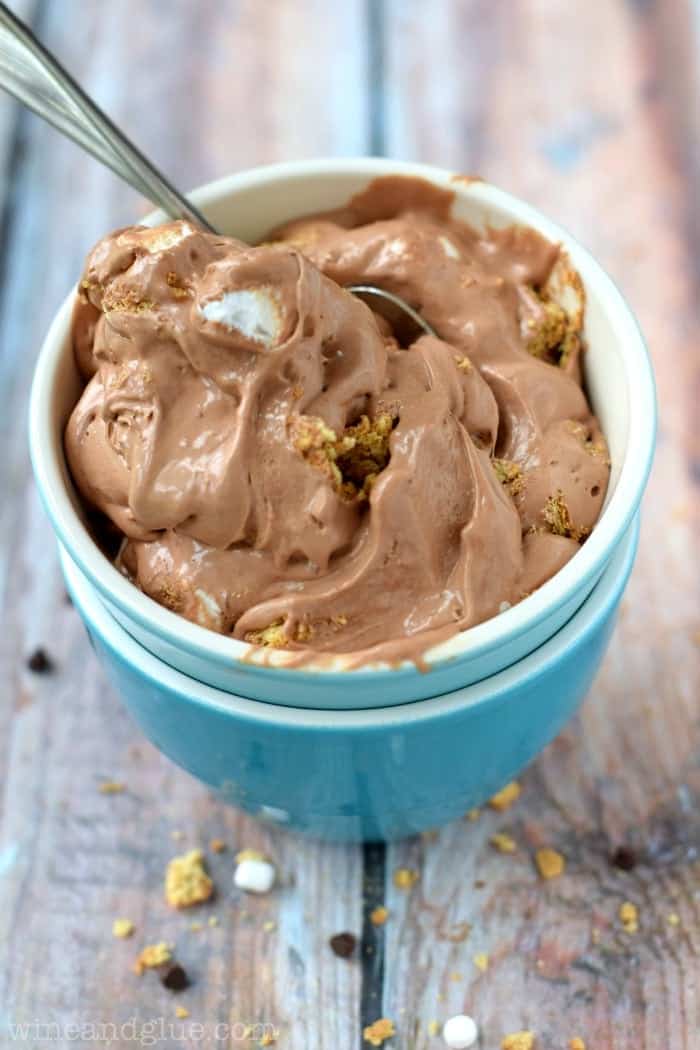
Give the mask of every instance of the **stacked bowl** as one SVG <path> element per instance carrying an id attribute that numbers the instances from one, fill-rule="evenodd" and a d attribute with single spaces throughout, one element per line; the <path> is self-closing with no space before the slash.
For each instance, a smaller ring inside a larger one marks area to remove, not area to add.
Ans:
<path id="1" fill-rule="evenodd" d="M 377 176 L 398 174 L 422 178 L 454 193 L 453 216 L 476 226 L 527 225 L 564 247 L 586 290 L 585 369 L 587 393 L 607 439 L 611 461 L 610 485 L 601 518 L 584 546 L 561 571 L 520 604 L 430 650 L 422 671 L 413 664 L 348 667 L 342 656 L 297 668 L 250 660 L 248 646 L 187 621 L 149 599 L 120 574 L 94 543 L 68 474 L 63 453 L 62 430 L 81 389 L 70 340 L 71 295 L 54 319 L 38 361 L 30 408 L 31 453 L 40 492 L 59 541 L 65 579 L 109 677 L 146 734 L 163 751 L 234 804 L 257 815 L 324 838 L 339 840 L 395 838 L 446 822 L 482 802 L 527 764 L 560 729 L 585 695 L 603 655 L 636 551 L 639 506 L 652 459 L 655 428 L 654 380 L 643 339 L 621 294 L 591 256 L 563 231 L 528 206 L 496 188 L 429 167 L 375 159 L 300 162 L 259 169 L 226 178 L 194 193 L 192 198 L 217 228 L 253 243 L 286 220 L 343 205 Z"/>

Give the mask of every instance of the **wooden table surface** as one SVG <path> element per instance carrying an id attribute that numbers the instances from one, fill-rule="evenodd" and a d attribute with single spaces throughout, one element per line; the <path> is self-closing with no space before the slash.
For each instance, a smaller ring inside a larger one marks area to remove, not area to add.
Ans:
<path id="1" fill-rule="evenodd" d="M 523 795 L 513 808 L 389 847 L 332 847 L 299 840 L 227 808 L 144 741 L 105 682 L 75 612 L 65 600 L 54 544 L 31 478 L 24 421 L 32 369 L 47 324 L 97 236 L 142 214 L 146 204 L 32 116 L 0 98 L 0 307 L 1 586 L 0 1045 L 105 1046 L 98 1024 L 123 1025 L 110 1045 L 245 1047 L 242 1024 L 274 1024 L 283 1050 L 348 1050 L 362 1046 L 362 1028 L 382 1015 L 395 1021 L 394 1049 L 440 1047 L 429 1023 L 466 1010 L 480 1023 L 480 1050 L 496 1050 L 506 1032 L 535 1030 L 538 1050 L 560 1050 L 579 1034 L 589 1050 L 694 1050 L 700 1046 L 700 753 L 698 559 L 698 413 L 700 206 L 698 11 L 692 0 L 435 0 L 343 0 L 168 0 L 16 0 L 13 5 L 118 121 L 185 187 L 258 163 L 314 155 L 380 153 L 476 172 L 533 201 L 579 236 L 611 272 L 638 314 L 656 365 L 661 411 L 658 453 L 645 504 L 640 554 L 609 653 L 580 715 L 522 777 Z M 209 860 L 219 897 L 196 916 L 169 912 L 162 899 L 163 868 L 174 853 L 218 836 L 230 847 Z M 251 845 L 269 851 L 282 873 L 279 889 L 243 905 L 230 889 L 234 851 Z M 171 939 L 195 983 L 176 999 L 151 975 L 133 976 L 130 963 L 143 943 Z M 531 853 L 541 843 L 559 848 L 568 859 L 565 875 L 546 884 L 536 875 Z M 346 962 L 330 953 L 328 937 L 340 931 L 363 932 L 368 932 L 360 957 Z M 40 644 L 57 660 L 54 674 L 36 676 L 25 667 L 26 655 Z M 521 846 L 514 856 L 499 855 L 487 842 L 496 829 L 511 831 Z M 616 914 L 625 899 L 639 906 L 639 933 L 624 934 Z M 628 873 L 610 864 L 609 855 L 622 843 L 634 849 L 639 863 Z M 394 888 L 391 874 L 401 866 L 421 873 L 410 893 Z M 138 927 L 130 941 L 114 940 L 111 921 L 122 914 Z M 366 923 L 367 908 L 383 901 L 391 914 L 382 929 Z M 446 932 L 458 922 L 472 926 L 465 941 L 451 941 Z M 99 793 L 105 778 L 124 782 L 122 794 Z M 491 961 L 483 974 L 472 960 L 482 951 Z M 190 1010 L 188 1020 L 175 1020 L 176 1001 Z M 72 1023 L 93 1025 L 76 1038 Z"/>

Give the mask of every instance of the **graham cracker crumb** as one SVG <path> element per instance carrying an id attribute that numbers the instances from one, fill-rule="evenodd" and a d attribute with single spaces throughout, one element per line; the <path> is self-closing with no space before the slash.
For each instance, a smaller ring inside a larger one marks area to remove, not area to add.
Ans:
<path id="1" fill-rule="evenodd" d="M 572 355 L 579 349 L 580 343 L 579 330 L 582 322 L 578 316 L 569 316 L 560 305 L 532 288 L 532 307 L 537 312 L 525 320 L 525 341 L 526 349 L 534 356 L 564 368 L 568 363 Z"/>
<path id="2" fill-rule="evenodd" d="M 189 1017 L 189 1011 L 183 1006 L 176 1006 L 175 1010 L 175 1014 L 177 1018 L 182 1019 Z"/>
<path id="3" fill-rule="evenodd" d="M 204 867 L 204 856 L 201 849 L 195 849 L 178 857 L 173 858 L 168 865 L 166 872 L 165 893 L 167 903 L 172 907 L 179 909 L 189 907 L 209 899 L 212 895 L 214 888 L 213 884 Z"/>
<path id="4" fill-rule="evenodd" d="M 520 796 L 522 790 L 520 784 L 516 781 L 512 781 L 507 784 L 489 800 L 490 807 L 500 812 L 507 810 Z"/>
<path id="5" fill-rule="evenodd" d="M 125 785 L 123 782 L 115 781 L 103 781 L 99 787 L 99 792 L 102 794 L 109 795 L 123 793 L 125 790 Z"/>
<path id="6" fill-rule="evenodd" d="M 385 924 L 389 916 L 389 910 L 384 906 L 375 907 L 370 914 L 370 920 L 374 926 L 381 926 Z"/>
<path id="7" fill-rule="evenodd" d="M 488 970 L 490 961 L 487 953 L 478 953 L 473 958 L 474 966 L 482 973 L 484 973 Z"/>
<path id="8" fill-rule="evenodd" d="M 172 960 L 172 947 L 166 942 L 158 942 L 158 943 L 144 947 L 137 958 L 133 967 L 135 973 L 140 976 L 146 969 L 156 968 Z"/>
<path id="9" fill-rule="evenodd" d="M 556 494 L 547 498 L 542 514 L 547 529 L 554 534 L 571 538 L 578 541 L 586 537 L 591 530 L 587 528 L 577 528 L 572 519 L 562 491 L 558 490 Z"/>
<path id="10" fill-rule="evenodd" d="M 456 364 L 458 369 L 466 374 L 473 372 L 473 365 L 467 356 L 459 354 L 455 358 Z"/>
<path id="11" fill-rule="evenodd" d="M 579 1037 L 572 1037 L 569 1042 L 569 1050 L 586 1050 L 586 1046 L 584 1040 Z"/>
<path id="12" fill-rule="evenodd" d="M 525 1030 L 507 1035 L 503 1039 L 501 1045 L 502 1050 L 532 1050 L 535 1038 L 533 1031 Z"/>
<path id="13" fill-rule="evenodd" d="M 290 632 L 288 628 L 286 619 L 276 619 L 264 628 L 249 631 L 245 635 L 245 641 L 258 646 L 281 649 L 287 647 L 291 641 L 306 642 L 310 641 L 314 633 L 314 627 L 306 621 L 300 621 Z"/>
<path id="14" fill-rule="evenodd" d="M 116 918 L 113 923 L 112 930 L 114 938 L 125 939 L 131 937 L 135 930 L 135 925 L 129 918 Z"/>
<path id="15" fill-rule="evenodd" d="M 289 640 L 285 630 L 285 620 L 281 619 L 277 619 L 264 628 L 250 631 L 245 634 L 245 640 L 251 644 L 264 647 L 277 648 L 284 648 L 287 644 Z"/>
<path id="16" fill-rule="evenodd" d="M 366 499 L 377 476 L 386 466 L 390 457 L 389 442 L 396 419 L 389 413 L 382 413 L 372 420 L 364 414 L 357 423 L 347 427 L 340 436 L 319 417 L 300 415 L 290 419 L 290 428 L 293 444 L 310 464 L 324 473 L 331 481 L 337 492 L 345 499 Z"/>
<path id="17" fill-rule="evenodd" d="M 494 458 L 491 462 L 494 470 L 499 481 L 510 490 L 511 495 L 515 495 L 523 489 L 525 480 L 518 464 L 513 461 L 504 459 Z"/>
<path id="18" fill-rule="evenodd" d="M 545 358 L 560 345 L 566 335 L 567 319 L 564 311 L 557 303 L 544 301 L 541 297 L 537 296 L 541 310 L 539 321 L 534 317 L 528 318 L 527 324 L 528 336 L 526 347 L 529 353 L 536 357 Z"/>
<path id="19" fill-rule="evenodd" d="M 626 933 L 631 934 L 635 934 L 638 930 L 638 910 L 636 905 L 629 901 L 625 901 L 620 907 L 618 915 Z"/>
<path id="20" fill-rule="evenodd" d="M 566 864 L 564 856 L 556 850 L 546 847 L 537 850 L 535 854 L 535 862 L 540 875 L 543 879 L 548 880 L 559 876 L 564 872 Z"/>
<path id="21" fill-rule="evenodd" d="M 191 294 L 189 288 L 176 272 L 173 271 L 169 271 L 166 276 L 166 282 L 175 298 L 186 298 Z"/>
<path id="22" fill-rule="evenodd" d="M 299 415 L 291 420 L 290 427 L 292 440 L 295 447 L 311 465 L 325 473 L 339 490 L 342 486 L 343 480 L 340 470 L 335 462 L 338 455 L 338 439 L 335 431 L 326 425 L 320 417 Z"/>
<path id="23" fill-rule="evenodd" d="M 364 1028 L 363 1033 L 363 1038 L 373 1046 L 377 1047 L 381 1046 L 383 1042 L 396 1034 L 393 1022 L 389 1019 L 385 1018 L 381 1018 Z"/>
<path id="24" fill-rule="evenodd" d="M 157 584 L 153 586 L 151 593 L 154 599 L 171 611 L 179 613 L 183 611 L 185 600 L 183 595 L 174 582 L 166 577 L 159 579 Z"/>
<path id="25" fill-rule="evenodd" d="M 585 452 L 593 458 L 602 458 L 608 467 L 611 465 L 607 446 L 604 439 L 598 435 L 594 438 L 591 434 L 591 429 L 579 421 L 571 420 L 567 422 L 567 428 L 577 439 L 581 444 Z"/>
<path id="26" fill-rule="evenodd" d="M 369 477 L 375 478 L 386 466 L 390 458 L 389 443 L 395 420 L 389 413 L 382 413 L 372 420 L 364 414 L 358 423 L 346 428 L 341 439 L 345 448 L 339 449 L 337 459 L 344 481 L 350 481 L 361 490 Z"/>
<path id="27" fill-rule="evenodd" d="M 227 847 L 225 841 L 220 838 L 212 838 L 209 845 L 210 850 L 214 853 L 221 853 L 225 851 Z"/>
<path id="28" fill-rule="evenodd" d="M 111 290 L 107 290 L 104 295 L 102 301 L 102 308 L 104 313 L 117 312 L 123 312 L 133 314 L 138 314 L 151 311 L 155 309 L 155 304 L 152 300 L 146 299 L 141 299 L 137 291 L 132 289 L 127 291 L 121 295 L 115 295 Z"/>
<path id="29" fill-rule="evenodd" d="M 419 878 L 419 873 L 411 869 L 405 868 L 399 868 L 394 872 L 393 879 L 394 886 L 399 889 L 406 890 L 410 890 Z"/>
<path id="30" fill-rule="evenodd" d="M 517 851 L 517 844 L 511 835 L 504 832 L 492 834 L 489 840 L 491 845 L 501 853 L 511 854 Z"/>
<path id="31" fill-rule="evenodd" d="M 260 1047 L 266 1047 L 274 1045 L 276 1042 L 276 1037 L 272 1034 L 268 1032 L 265 1032 L 262 1037 L 259 1043 Z"/>

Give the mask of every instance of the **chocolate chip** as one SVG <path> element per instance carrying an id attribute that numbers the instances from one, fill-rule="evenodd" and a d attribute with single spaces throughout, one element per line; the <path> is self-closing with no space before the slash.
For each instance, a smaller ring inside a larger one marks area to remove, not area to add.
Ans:
<path id="1" fill-rule="evenodd" d="M 354 953 L 357 943 L 356 937 L 352 933 L 344 932 L 335 935 L 331 937 L 329 942 L 332 950 L 338 957 L 344 958 L 348 958 Z"/>
<path id="2" fill-rule="evenodd" d="M 638 858 L 636 852 L 629 846 L 623 845 L 616 848 L 610 859 L 612 865 L 624 871 L 631 871 L 638 865 Z"/>
<path id="3" fill-rule="evenodd" d="M 35 673 L 50 673 L 54 668 L 54 663 L 43 648 L 39 647 L 27 658 L 26 665 L 28 669 Z"/>
<path id="4" fill-rule="evenodd" d="M 188 987 L 190 983 L 189 979 L 183 967 L 177 961 L 171 961 L 162 965 L 157 968 L 161 983 L 169 990 L 175 992 L 181 991 Z"/>

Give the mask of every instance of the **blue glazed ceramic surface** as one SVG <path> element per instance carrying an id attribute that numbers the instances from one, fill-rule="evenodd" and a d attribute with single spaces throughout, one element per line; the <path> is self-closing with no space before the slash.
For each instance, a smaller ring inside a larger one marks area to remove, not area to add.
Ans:
<path id="1" fill-rule="evenodd" d="M 170 758 L 221 793 L 228 801 L 254 814 L 318 837 L 336 840 L 399 838 L 451 820 L 484 801 L 516 774 L 559 732 L 586 694 L 606 649 L 619 601 L 632 568 L 639 527 L 636 519 L 595 589 L 573 618 L 538 650 L 496 676 L 449 694 L 397 707 L 346 712 L 295 709 L 243 699 L 185 677 L 143 649 L 110 616 L 91 585 L 63 552 L 63 564 L 68 586 L 110 680 L 147 736 Z"/>

